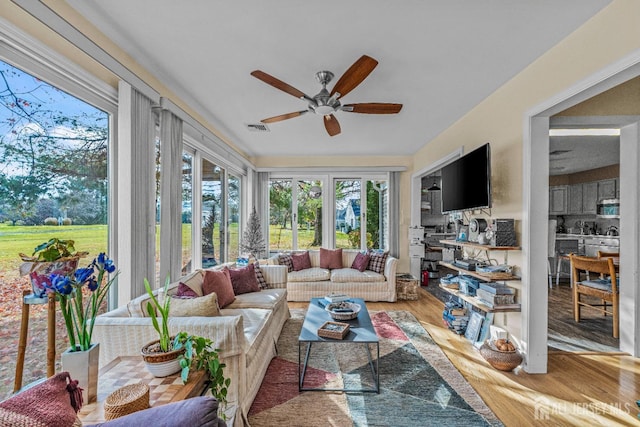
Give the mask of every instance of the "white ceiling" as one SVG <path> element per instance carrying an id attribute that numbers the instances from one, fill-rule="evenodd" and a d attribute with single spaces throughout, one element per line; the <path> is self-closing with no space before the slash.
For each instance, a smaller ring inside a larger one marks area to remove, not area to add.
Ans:
<path id="1" fill-rule="evenodd" d="M 401 2 L 385 0 L 326 0 L 320 3 L 300 0 L 193 1 L 157 0 L 66 0 L 76 9 L 218 129 L 224 137 L 250 156 L 315 155 L 411 155 L 608 4 L 610 0 L 407 0 Z M 251 71 L 259 69 L 280 79 L 311 96 L 321 89 L 313 77 L 317 71 L 328 70 L 336 74 L 333 84 L 351 64 L 364 53 L 376 59 L 380 63 L 364 82 L 344 98 L 343 103 L 372 102 L 400 102 L 405 106 L 398 115 L 370 115 L 341 112 L 336 113 L 343 132 L 334 138 L 327 136 L 321 117 L 311 114 L 269 125 L 270 133 L 248 132 L 246 125 L 268 117 L 305 109 L 307 104 L 250 76 Z"/>
<path id="2" fill-rule="evenodd" d="M 620 136 L 552 136 L 550 139 L 550 154 L 549 175 L 561 175 L 584 171 L 601 167 L 613 165 L 620 163 Z"/>

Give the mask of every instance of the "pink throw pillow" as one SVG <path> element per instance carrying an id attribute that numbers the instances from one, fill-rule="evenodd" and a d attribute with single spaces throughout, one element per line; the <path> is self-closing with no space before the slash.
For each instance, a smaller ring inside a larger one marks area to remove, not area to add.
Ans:
<path id="1" fill-rule="evenodd" d="M 221 309 L 235 301 L 235 295 L 231 281 L 229 270 L 225 268 L 221 270 L 205 270 L 203 285 L 203 292 L 205 296 L 213 292 L 217 293 L 218 303 Z"/>
<path id="2" fill-rule="evenodd" d="M 320 248 L 320 267 L 327 269 L 338 269 L 342 268 L 342 249 L 329 250 L 329 249 Z"/>
<path id="3" fill-rule="evenodd" d="M 361 272 L 365 271 L 368 265 L 370 260 L 370 256 L 368 254 L 358 253 L 355 258 L 351 266 L 351 268 L 359 270 Z"/>
<path id="4" fill-rule="evenodd" d="M 298 271 L 311 268 L 311 264 L 310 257 L 308 251 L 303 252 L 305 253 L 299 254 L 292 254 L 293 270 Z"/>
<path id="5" fill-rule="evenodd" d="M 180 298 L 195 298 L 199 297 L 197 293 L 192 289 L 184 283 L 180 282 L 177 290 L 174 296 Z"/>
<path id="6" fill-rule="evenodd" d="M 49 427 L 62 427 L 74 425 L 77 410 L 82 406 L 80 390 L 77 382 L 71 379 L 68 372 L 61 372 L 49 378 L 45 381 L 11 397 L 0 403 L 0 426 L 26 426 L 45 425 Z"/>
<path id="7" fill-rule="evenodd" d="M 254 264 L 250 264 L 246 267 L 238 269 L 228 269 L 234 293 L 236 295 L 253 292 L 260 292 L 260 287 L 256 277 Z"/>

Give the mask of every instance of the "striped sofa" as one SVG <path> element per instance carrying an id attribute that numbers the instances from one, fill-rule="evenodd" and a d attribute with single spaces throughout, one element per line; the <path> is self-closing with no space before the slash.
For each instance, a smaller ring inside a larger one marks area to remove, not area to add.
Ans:
<path id="1" fill-rule="evenodd" d="M 287 301 L 308 301 L 314 297 L 322 297 L 331 293 L 343 293 L 356 298 L 361 298 L 367 301 L 381 301 L 396 302 L 396 273 L 398 260 L 391 256 L 387 257 L 383 273 L 378 273 L 368 270 L 361 272 L 350 267 L 359 251 L 354 249 L 342 249 L 342 264 L 343 268 L 330 270 L 320 267 L 320 250 L 308 250 L 312 268 L 297 271 L 290 271 L 286 272 Z M 269 258 L 269 263 L 278 264 L 278 255 Z"/>
<path id="2" fill-rule="evenodd" d="M 231 418 L 230 426 L 242 426 L 271 360 L 276 354 L 276 344 L 284 323 L 290 316 L 286 298 L 286 266 L 260 265 L 269 289 L 235 296 L 235 301 L 221 310 L 221 316 L 207 317 L 169 317 L 170 334 L 174 334 L 183 331 L 211 339 L 220 351 L 220 358 L 226 365 L 224 372 L 226 377 L 231 379 L 228 395 L 227 415 Z M 144 309 L 149 297 L 145 294 L 116 309 L 96 317 L 93 340 L 100 343 L 100 367 L 119 356 L 138 356 L 143 345 L 158 338 L 150 318 L 145 316 Z M 203 280 L 204 274 L 201 269 L 169 285 L 169 294 L 174 293 L 181 282 L 193 280 Z"/>

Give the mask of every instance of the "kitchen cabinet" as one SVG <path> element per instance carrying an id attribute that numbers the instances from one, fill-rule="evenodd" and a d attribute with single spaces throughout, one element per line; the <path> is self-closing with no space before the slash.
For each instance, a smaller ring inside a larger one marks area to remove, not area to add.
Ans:
<path id="1" fill-rule="evenodd" d="M 560 186 L 553 186 L 549 188 L 549 215 L 562 215 L 567 214 L 567 185 L 562 185 Z"/>
<path id="2" fill-rule="evenodd" d="M 598 181 L 597 190 L 597 200 L 617 198 L 617 194 L 619 194 L 617 188 L 618 186 L 617 179 L 610 179 L 606 180 Z"/>
<path id="3" fill-rule="evenodd" d="M 569 185 L 567 193 L 567 214 L 582 214 L 583 210 L 583 184 L 577 184 L 575 185 Z"/>
<path id="4" fill-rule="evenodd" d="M 567 214 L 595 214 L 597 209 L 598 191 L 598 182 L 589 182 L 587 183 L 576 184 L 568 186 L 567 195 Z"/>
<path id="5" fill-rule="evenodd" d="M 591 182 L 587 183 L 582 183 L 582 214 L 597 214 L 597 202 L 599 198 L 598 196 L 599 182 Z"/>
<path id="6" fill-rule="evenodd" d="M 422 209 L 426 211 L 431 215 L 442 215 L 441 200 L 441 191 L 428 191 L 430 192 L 423 193 L 421 199 L 422 202 L 427 202 L 428 205 L 423 204 L 422 206 L 429 206 L 428 210 L 424 208 Z"/>

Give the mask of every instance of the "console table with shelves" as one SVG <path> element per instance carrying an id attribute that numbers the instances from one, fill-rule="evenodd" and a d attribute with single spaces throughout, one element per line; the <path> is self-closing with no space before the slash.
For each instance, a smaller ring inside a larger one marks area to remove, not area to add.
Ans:
<path id="1" fill-rule="evenodd" d="M 512 304 L 489 307 L 476 297 L 467 295 L 456 289 L 448 288 L 440 284 L 440 288 L 477 308 L 487 313 L 502 312 L 518 312 L 522 309 L 520 304 Z M 489 273 L 483 273 L 466 269 L 449 262 L 441 261 L 438 263 L 445 267 L 476 278 L 486 281 L 496 281 L 503 282 L 520 280 L 519 277 L 507 272 Z M 442 240 L 439 242 L 446 246 L 453 246 L 465 248 L 470 248 L 483 251 L 487 260 L 490 260 L 489 251 L 500 251 L 504 252 L 504 263 L 507 264 L 508 256 L 508 251 L 520 250 L 520 247 L 510 246 L 498 246 L 484 245 L 472 242 L 466 242 L 454 240 Z"/>

